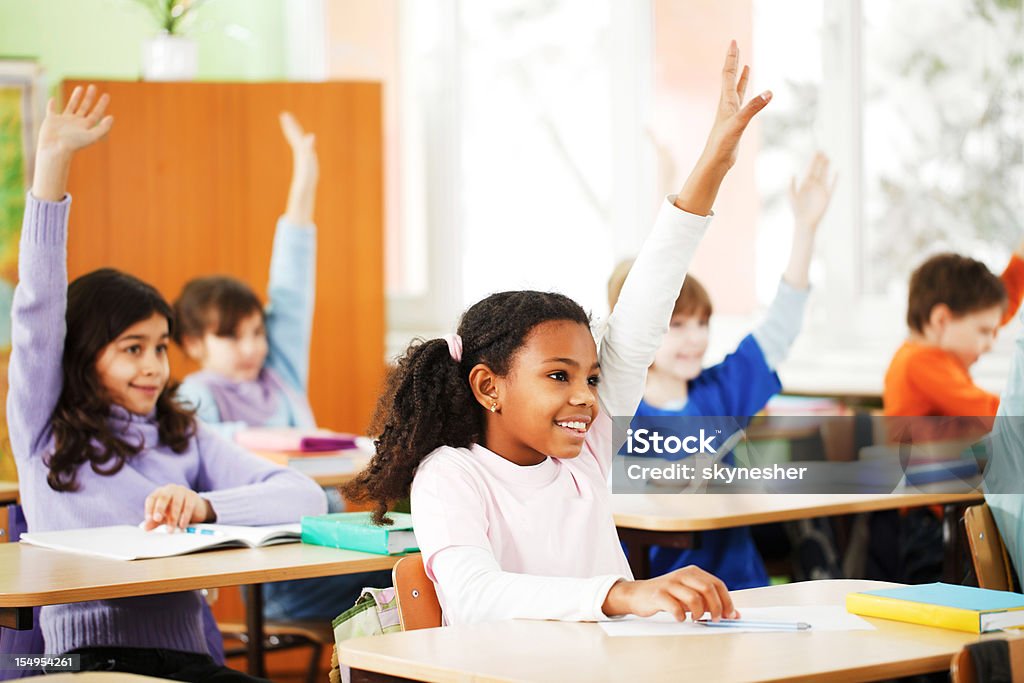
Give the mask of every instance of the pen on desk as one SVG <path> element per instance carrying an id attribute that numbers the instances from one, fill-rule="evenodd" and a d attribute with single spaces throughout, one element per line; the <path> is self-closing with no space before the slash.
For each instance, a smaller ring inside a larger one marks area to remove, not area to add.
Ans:
<path id="1" fill-rule="evenodd" d="M 215 529 L 199 528 L 190 526 L 185 528 L 185 533 L 204 535 L 214 535 L 217 533 Z"/>
<path id="2" fill-rule="evenodd" d="M 732 628 L 756 628 L 770 630 L 807 630 L 811 629 L 811 624 L 804 622 L 785 622 L 763 621 L 736 619 L 732 620 L 725 619 L 715 622 L 708 619 L 697 619 L 694 623 L 709 627 Z"/>

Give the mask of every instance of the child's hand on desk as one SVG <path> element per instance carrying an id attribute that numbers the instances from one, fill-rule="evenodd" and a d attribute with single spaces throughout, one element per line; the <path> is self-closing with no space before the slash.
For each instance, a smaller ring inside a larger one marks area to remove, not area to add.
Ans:
<path id="1" fill-rule="evenodd" d="M 215 520 L 215 515 L 208 501 L 187 487 L 175 484 L 168 484 L 154 490 L 145 500 L 145 519 L 142 527 L 147 530 L 151 530 L 163 524 L 170 528 L 184 528 L 193 523 L 211 522 Z"/>
<path id="2" fill-rule="evenodd" d="M 707 611 L 715 622 L 722 617 L 733 619 L 739 617 L 726 587 L 721 580 L 699 568 L 691 565 L 656 578 L 638 581 L 620 581 L 611 588 L 602 607 L 603 612 L 610 617 L 631 614 L 644 617 L 663 611 L 673 615 L 678 621 L 684 621 L 688 611 L 698 619 Z"/>

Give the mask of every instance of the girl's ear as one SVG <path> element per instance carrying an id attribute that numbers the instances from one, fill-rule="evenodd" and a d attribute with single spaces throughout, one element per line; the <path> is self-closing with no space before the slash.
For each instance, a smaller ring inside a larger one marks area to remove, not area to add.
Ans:
<path id="1" fill-rule="evenodd" d="M 183 336 L 181 345 L 184 352 L 190 359 L 202 363 L 205 356 L 205 343 L 201 338 L 192 336 Z"/>
<path id="2" fill-rule="evenodd" d="M 472 391 L 477 401 L 485 410 L 489 410 L 492 405 L 499 400 L 498 390 L 498 386 L 500 379 L 487 365 L 480 363 L 473 367 L 469 374 L 469 383 Z"/>

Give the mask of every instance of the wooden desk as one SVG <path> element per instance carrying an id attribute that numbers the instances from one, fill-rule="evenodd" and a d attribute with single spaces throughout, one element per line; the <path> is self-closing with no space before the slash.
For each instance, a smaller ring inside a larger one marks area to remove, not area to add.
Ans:
<path id="1" fill-rule="evenodd" d="M 693 547 L 696 532 L 734 527 L 920 506 L 943 505 L 946 509 L 947 539 L 958 541 L 957 512 L 960 508 L 983 501 L 983 493 L 975 491 L 970 493 L 840 494 L 617 494 L 612 497 L 614 517 L 619 534 L 629 551 L 630 565 L 637 579 L 650 576 L 648 548 L 652 545 L 686 548 Z M 953 573 L 959 547 L 955 542 L 947 551 L 947 573 Z"/>
<path id="2" fill-rule="evenodd" d="M 17 502 L 19 495 L 19 486 L 17 482 L 7 481 L 0 481 L 0 505 L 5 505 L 11 503 Z"/>
<path id="3" fill-rule="evenodd" d="M 0 544 L 0 626 L 19 629 L 32 628 L 32 607 L 83 601 L 126 597 L 238 585 L 248 585 L 247 623 L 249 634 L 263 634 L 262 583 L 267 582 L 390 569 L 398 558 L 303 544 L 290 544 L 253 549 L 234 549 L 196 553 L 174 557 L 132 561 L 113 560 L 61 552 L 18 543 Z M 251 637 L 249 649 L 249 671 L 255 675 L 263 676 L 263 637 Z"/>
<path id="4" fill-rule="evenodd" d="M 963 645 L 978 640 L 978 635 L 870 618 L 877 631 L 727 634 L 703 636 L 607 637 L 598 624 L 519 620 L 437 628 L 349 640 L 339 646 L 339 660 L 353 668 L 352 682 L 414 680 L 424 681 L 585 681 L 589 683 L 639 681 L 675 683 L 686 680 L 725 683 L 743 681 L 867 681 L 949 670 L 951 658 Z M 896 584 L 857 580 L 833 580 L 791 584 L 733 592 L 737 607 L 812 604 L 842 605 L 848 592 L 889 587 Z"/>

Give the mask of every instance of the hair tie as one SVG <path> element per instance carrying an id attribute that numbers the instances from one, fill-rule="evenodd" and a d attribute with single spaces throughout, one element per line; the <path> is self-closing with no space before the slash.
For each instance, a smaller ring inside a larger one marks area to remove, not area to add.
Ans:
<path id="1" fill-rule="evenodd" d="M 461 362 L 463 349 L 463 345 L 461 336 L 457 334 L 449 334 L 442 337 L 448 346 L 450 357 L 456 362 Z"/>

